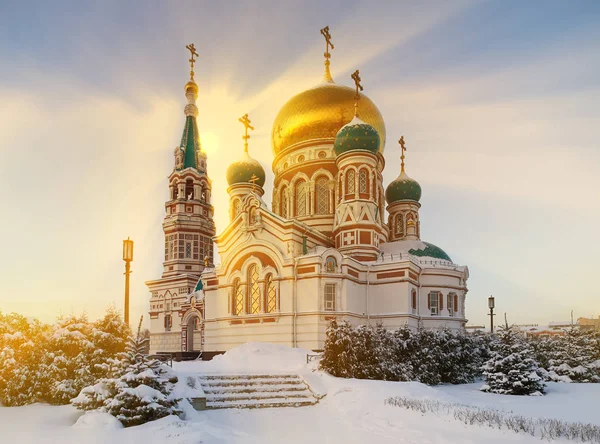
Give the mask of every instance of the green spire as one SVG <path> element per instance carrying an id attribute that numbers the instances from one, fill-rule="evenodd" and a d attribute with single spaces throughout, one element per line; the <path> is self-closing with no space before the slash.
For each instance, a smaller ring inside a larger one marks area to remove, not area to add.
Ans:
<path id="1" fill-rule="evenodd" d="M 197 162 L 197 154 L 201 149 L 200 139 L 195 115 L 186 115 L 186 123 L 184 129 L 180 146 L 184 151 L 184 163 L 183 168 L 191 168 L 198 169 Z"/>

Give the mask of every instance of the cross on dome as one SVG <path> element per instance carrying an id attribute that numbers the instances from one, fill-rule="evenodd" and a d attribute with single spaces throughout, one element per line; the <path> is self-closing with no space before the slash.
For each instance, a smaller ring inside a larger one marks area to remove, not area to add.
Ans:
<path id="1" fill-rule="evenodd" d="M 248 133 L 248 129 L 253 130 L 254 130 L 254 127 L 250 125 L 251 121 L 249 118 L 247 112 L 245 115 L 238 119 L 239 121 L 240 122 L 244 125 L 245 131 L 244 135 L 242 137 L 244 141 L 244 150 L 247 154 L 248 150 L 248 138 L 249 140 L 250 136 Z"/>
<path id="2" fill-rule="evenodd" d="M 405 152 L 407 149 L 405 143 L 404 137 L 403 134 L 399 140 L 399 143 L 401 147 L 401 171 L 404 172 L 405 168 L 405 161 L 404 163 L 405 156 Z"/>
<path id="3" fill-rule="evenodd" d="M 355 83 L 356 92 L 355 99 L 355 117 L 358 117 L 358 103 L 360 99 L 360 97 L 359 90 L 363 92 L 363 87 L 360 82 L 361 82 L 361 79 L 359 74 L 359 70 L 356 70 L 351 76 Z"/>
<path id="4" fill-rule="evenodd" d="M 198 52 L 197 54 L 196 49 L 194 43 L 190 43 L 192 44 L 186 45 L 186 49 L 188 49 L 189 50 L 191 55 L 189 60 L 190 64 L 190 79 L 194 81 L 194 71 L 195 57 L 199 57 Z"/>
<path id="5" fill-rule="evenodd" d="M 330 63 L 329 59 L 331 58 L 331 53 L 329 52 L 330 46 L 333 51 L 334 46 L 331 40 L 331 35 L 329 31 L 329 26 L 327 26 L 319 31 L 324 37 L 326 41 L 326 50 L 324 54 L 325 60 L 325 73 L 324 80 L 328 82 L 333 82 L 333 79 L 331 75 L 329 67 Z"/>

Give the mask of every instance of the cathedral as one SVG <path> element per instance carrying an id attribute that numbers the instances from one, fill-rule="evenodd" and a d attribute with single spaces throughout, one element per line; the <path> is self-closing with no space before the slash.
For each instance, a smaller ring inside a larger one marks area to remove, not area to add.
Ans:
<path id="1" fill-rule="evenodd" d="M 382 324 L 387 327 L 464 328 L 468 267 L 455 264 L 441 248 L 421 240 L 419 209 L 422 190 L 419 183 L 405 173 L 405 137 L 399 139 L 402 152 L 400 174 L 384 189 L 386 125 L 375 103 L 363 93 L 359 71 L 353 72 L 354 88 L 335 83 L 330 72 L 331 35 L 328 28 L 321 30 L 326 42 L 324 78 L 317 85 L 290 98 L 277 113 L 271 132 L 274 181 L 271 205 L 267 204 L 264 190 L 265 170 L 249 153 L 249 130 L 253 130 L 248 114 L 239 119 L 245 130 L 240 158 L 228 167 L 229 224 L 216 234 L 207 157 L 202 149 L 198 130 L 197 85 L 194 80 L 195 47 L 188 44 L 191 55 L 190 79 L 185 86 L 185 124 L 181 141 L 174 151 L 174 167 L 169 177 L 169 193 L 163 225 L 165 244 L 162 277 L 146 283 L 150 292 L 151 352 L 202 352 L 208 357 L 250 341 L 262 341 L 315 350 L 322 349 L 328 323 L 333 319 L 358 324 Z M 215 264 L 213 246 L 218 248 L 219 264 Z"/>

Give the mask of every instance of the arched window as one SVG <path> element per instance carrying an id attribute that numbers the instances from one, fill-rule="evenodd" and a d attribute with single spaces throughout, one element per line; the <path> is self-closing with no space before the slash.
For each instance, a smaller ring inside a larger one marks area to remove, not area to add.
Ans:
<path id="1" fill-rule="evenodd" d="M 355 192 L 355 174 L 354 170 L 349 170 L 346 177 L 346 194 L 354 194 Z"/>
<path id="2" fill-rule="evenodd" d="M 241 202 L 239 199 L 235 199 L 233 203 L 233 210 L 232 219 L 234 219 L 240 214 L 241 210 Z"/>
<path id="3" fill-rule="evenodd" d="M 302 180 L 296 183 L 296 210 L 295 214 L 297 217 L 306 216 L 307 212 L 307 197 L 306 182 Z"/>
<path id="4" fill-rule="evenodd" d="M 276 311 L 277 304 L 276 297 L 276 289 L 272 274 L 268 274 L 265 280 L 265 298 L 264 305 L 266 313 L 272 313 Z"/>
<path id="5" fill-rule="evenodd" d="M 327 183 L 328 181 L 326 177 L 321 177 L 317 179 L 315 188 L 316 202 L 316 214 L 330 214 L 329 205 L 329 195 Z"/>
<path id="6" fill-rule="evenodd" d="M 194 199 L 194 188 L 193 181 L 192 179 L 188 179 L 187 181 L 186 179 L 185 198 L 189 200 Z"/>
<path id="7" fill-rule="evenodd" d="M 367 170 L 363 169 L 361 169 L 359 175 L 359 193 L 365 194 L 368 193 L 368 174 Z"/>
<path id="8" fill-rule="evenodd" d="M 233 298 L 232 311 L 234 315 L 243 315 L 243 309 L 244 301 L 242 288 L 239 277 L 234 280 L 233 291 Z"/>
<path id="9" fill-rule="evenodd" d="M 402 214 L 398 214 L 396 215 L 395 226 L 395 234 L 401 237 L 404 236 L 404 225 L 403 216 Z"/>
<path id="10" fill-rule="evenodd" d="M 288 211 L 289 207 L 289 203 L 288 188 L 284 186 L 281 190 L 280 192 L 280 196 L 281 208 L 280 215 L 285 218 L 289 218 L 289 213 Z"/>
<path id="11" fill-rule="evenodd" d="M 172 187 L 172 199 L 175 200 L 177 199 L 178 195 L 178 188 L 176 184 Z"/>
<path id="12" fill-rule="evenodd" d="M 258 281 L 259 279 L 259 273 L 257 264 L 253 264 L 248 268 L 247 285 L 247 299 L 248 303 L 247 305 L 248 309 L 247 310 L 249 314 L 258 314 L 260 311 L 260 290 Z"/>

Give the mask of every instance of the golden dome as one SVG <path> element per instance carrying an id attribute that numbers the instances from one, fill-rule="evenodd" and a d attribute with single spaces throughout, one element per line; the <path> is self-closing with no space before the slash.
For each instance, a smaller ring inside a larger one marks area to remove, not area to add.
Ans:
<path id="1" fill-rule="evenodd" d="M 324 82 L 291 98 L 280 110 L 274 122 L 272 132 L 272 145 L 275 156 L 285 148 L 296 143 L 316 139 L 329 138 L 333 141 L 341 128 L 354 118 L 354 102 L 355 90 L 349 87 L 329 82 Z M 358 108 L 360 119 L 374 127 L 379 134 L 381 142 L 379 152 L 383 152 L 386 138 L 385 124 L 380 112 L 372 101 L 366 96 L 361 94 Z"/>

